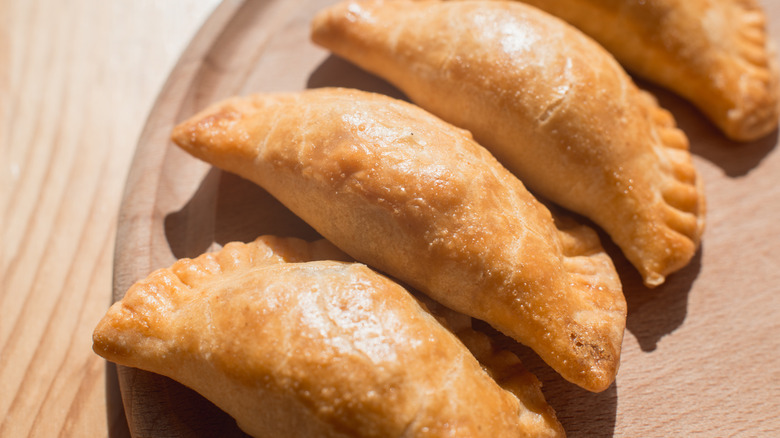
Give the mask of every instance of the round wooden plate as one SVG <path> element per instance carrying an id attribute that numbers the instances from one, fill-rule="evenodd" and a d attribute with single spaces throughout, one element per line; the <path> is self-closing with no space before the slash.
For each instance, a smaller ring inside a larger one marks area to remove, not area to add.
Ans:
<path id="1" fill-rule="evenodd" d="M 705 181 L 709 210 L 703 248 L 689 266 L 655 290 L 645 289 L 636 273 L 602 233 L 602 238 L 621 274 L 629 310 L 621 367 L 616 383 L 601 394 L 588 393 L 561 379 L 527 349 L 502 338 L 502 343 L 516 352 L 544 384 L 544 393 L 570 436 L 683 436 L 693 434 L 715 436 L 780 434 L 780 317 L 780 183 L 780 154 L 777 149 L 777 133 L 754 144 L 736 145 L 727 141 L 689 105 L 664 91 L 639 83 L 657 95 L 662 105 L 670 109 L 690 138 L 695 161 Z M 128 179 L 120 215 L 115 258 L 114 300 L 120 299 L 132 283 L 181 257 L 193 257 L 233 240 L 249 241 L 264 233 L 314 239 L 318 234 L 260 188 L 246 181 L 213 168 L 181 152 L 168 139 L 173 126 L 201 108 L 226 96 L 261 91 L 297 90 L 309 87 L 344 86 L 404 97 L 391 86 L 310 44 L 308 23 L 315 12 L 333 1 L 323 0 L 272 0 L 239 2 L 227 1 L 219 6 L 185 51 L 162 91 L 144 129 Z M 231 418 L 192 391 L 162 376 L 119 366 L 119 384 L 132 436 L 244 436 Z M 767 5 L 771 28 L 780 30 L 780 7 Z M 485 325 L 478 326 L 498 337 Z"/>

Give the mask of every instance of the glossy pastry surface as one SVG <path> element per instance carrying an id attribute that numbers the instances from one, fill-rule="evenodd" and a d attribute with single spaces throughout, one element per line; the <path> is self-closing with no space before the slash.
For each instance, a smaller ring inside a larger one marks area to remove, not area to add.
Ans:
<path id="1" fill-rule="evenodd" d="M 765 15 L 759 3 L 753 0 L 522 0 L 562 18 L 581 29 L 606 47 L 627 69 L 676 92 L 693 103 L 705 114 L 730 138 L 740 141 L 756 140 L 777 129 L 779 114 L 780 86 L 775 48 L 769 46 Z"/>
<path id="2" fill-rule="evenodd" d="M 113 305 L 94 332 L 94 350 L 111 361 L 166 375 L 198 391 L 236 419 L 242 429 L 255 437 L 377 437 L 398 436 L 421 437 L 470 437 L 563 436 L 563 430 L 541 394 L 539 381 L 523 369 L 515 355 L 493 351 L 484 337 L 462 326 L 458 332 L 486 362 L 487 372 L 454 335 L 432 317 L 404 288 L 360 264 L 331 261 L 304 261 L 311 258 L 345 256 L 323 242 L 312 245 L 297 240 L 263 237 L 252 243 L 230 243 L 218 252 L 181 260 L 135 284 L 122 300 Z M 502 379 L 500 386 L 490 374 Z"/>
<path id="3" fill-rule="evenodd" d="M 345 89 L 318 89 L 296 93 L 256 95 L 219 102 L 175 128 L 173 140 L 195 156 L 258 183 L 330 241 L 356 259 L 400 279 L 451 308 L 483 320 L 531 348 L 567 379 L 595 392 L 605 389 L 614 379 L 618 367 L 626 310 L 619 280 L 594 231 L 584 226 L 558 226 L 550 213 L 522 184 L 464 131 L 454 127 L 411 104 L 380 95 Z"/>
<path id="4" fill-rule="evenodd" d="M 474 136 L 531 189 L 558 204 L 585 216 L 604 228 L 651 287 L 663 283 L 667 275 L 685 266 L 697 251 L 704 224 L 704 198 L 700 179 L 692 163 L 686 136 L 676 128 L 672 115 L 659 107 L 652 96 L 638 89 L 611 55 L 585 35 L 551 15 L 521 3 L 480 1 L 446 2 L 382 1 L 344 2 L 320 12 L 312 23 L 312 39 L 317 43 L 394 84 L 419 105 L 455 125 L 470 130 Z"/>

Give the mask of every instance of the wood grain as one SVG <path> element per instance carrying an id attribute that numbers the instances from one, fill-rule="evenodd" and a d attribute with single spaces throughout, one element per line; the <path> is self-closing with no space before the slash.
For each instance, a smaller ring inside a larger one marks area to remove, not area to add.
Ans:
<path id="1" fill-rule="evenodd" d="M 91 332 L 110 302 L 113 251 L 118 210 L 125 181 L 140 130 L 159 89 L 190 38 L 218 1 L 168 0 L 164 3 L 151 0 L 111 2 L 84 0 L 61 2 L 41 0 L 0 1 L 0 243 L 0 436 L 119 436 L 127 427 L 121 411 L 106 396 L 117 378 L 106 380 L 112 369 L 91 351 Z"/>
<path id="2" fill-rule="evenodd" d="M 774 250 L 780 243 L 780 189 L 776 183 L 780 169 L 777 133 L 753 144 L 736 145 L 723 138 L 693 107 L 663 90 L 640 83 L 658 96 L 663 106 L 669 108 L 690 137 L 696 164 L 705 179 L 709 207 L 708 224 L 702 249 L 687 268 L 671 277 L 665 285 L 653 291 L 643 288 L 640 278 L 605 235 L 601 235 L 620 272 L 630 310 L 621 367 L 616 383 L 602 394 L 591 394 L 564 381 L 528 350 L 479 325 L 517 353 L 543 381 L 545 394 L 571 437 L 616 436 L 771 436 L 780 434 L 780 421 L 775 413 L 780 402 L 780 326 L 775 315 L 780 309 L 780 259 Z M 239 178 L 204 165 L 174 148 L 167 139 L 172 125 L 206 105 L 228 95 L 258 91 L 291 90 L 322 86 L 348 86 L 402 96 L 389 85 L 312 46 L 308 40 L 308 21 L 314 11 L 331 1 L 309 1 L 250 3 L 224 10 L 204 27 L 169 80 L 142 136 L 123 206 L 116 262 L 115 299 L 120 297 L 132 282 L 180 257 L 194 256 L 232 240 L 248 240 L 265 233 L 312 237 L 315 233 L 260 189 Z M 177 436 L 242 435 L 229 418 L 193 392 L 163 377 L 121 368 L 123 393 L 132 427 L 139 436 L 160 430 Z M 769 5 L 770 27 L 780 30 L 780 11 L 774 4 Z"/>
<path id="3" fill-rule="evenodd" d="M 116 220 L 120 220 L 116 256 L 115 295 L 153 268 L 232 240 L 248 240 L 263 232 L 311 237 L 314 233 L 261 190 L 232 175 L 213 170 L 176 150 L 166 141 L 171 124 L 225 95 L 260 90 L 287 90 L 326 85 L 342 85 L 400 95 L 387 85 L 308 44 L 308 17 L 323 1 L 225 1 L 191 43 L 164 87 L 143 132 L 127 184 L 121 217 L 116 216 L 139 130 L 164 77 L 196 26 L 216 3 L 189 0 L 100 2 L 96 0 L 74 0 L 69 2 L 0 0 L 0 239 L 0 436 L 121 436 L 128 431 L 116 395 L 114 370 L 90 351 L 90 331 L 108 307 Z M 629 314 L 622 364 L 616 384 L 601 394 L 586 393 L 560 379 L 528 351 L 508 342 L 545 384 L 544 392 L 572 437 L 609 436 L 780 436 L 780 324 L 776 315 L 780 310 L 780 224 L 780 157 L 777 134 L 749 145 L 734 145 L 723 138 L 691 106 L 664 91 L 650 87 L 690 136 L 696 164 L 705 178 L 709 212 L 703 247 L 692 264 L 655 292 L 644 289 L 631 268 L 608 241 L 625 285 Z M 240 435 L 231 419 L 190 391 L 159 376 L 123 371 L 124 393 L 135 430 L 179 432 L 179 436 Z M 776 43 L 780 44 L 780 3 L 765 1 Z"/>

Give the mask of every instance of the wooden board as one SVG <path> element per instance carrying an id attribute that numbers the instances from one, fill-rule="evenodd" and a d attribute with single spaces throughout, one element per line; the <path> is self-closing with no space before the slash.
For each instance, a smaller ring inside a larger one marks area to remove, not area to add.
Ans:
<path id="1" fill-rule="evenodd" d="M 695 162 L 705 181 L 709 212 L 703 246 L 690 265 L 657 290 L 644 289 L 638 276 L 607 238 L 601 235 L 620 272 L 629 310 L 621 367 L 616 383 L 601 394 L 588 393 L 562 380 L 526 348 L 509 343 L 544 384 L 544 392 L 570 436 L 751 436 L 780 434 L 780 298 L 780 184 L 780 155 L 777 132 L 753 144 L 736 145 L 726 140 L 690 105 L 662 90 L 640 83 L 658 96 L 690 137 Z M 227 1 L 218 8 L 187 49 L 161 93 L 139 141 L 120 214 L 115 260 L 114 299 L 119 299 L 133 282 L 181 257 L 191 257 L 233 240 L 249 241 L 261 234 L 288 235 L 311 239 L 317 234 L 261 189 L 237 177 L 211 168 L 180 151 L 167 140 L 172 126 L 211 102 L 235 94 L 326 86 L 345 86 L 403 96 L 389 85 L 312 45 L 308 40 L 309 21 L 314 12 L 332 1 L 322 0 Z M 154 374 L 120 367 L 119 378 L 125 409 L 133 436 L 243 436 L 230 418 L 189 389 Z M 780 5 L 766 4 L 772 29 L 780 32 Z"/>

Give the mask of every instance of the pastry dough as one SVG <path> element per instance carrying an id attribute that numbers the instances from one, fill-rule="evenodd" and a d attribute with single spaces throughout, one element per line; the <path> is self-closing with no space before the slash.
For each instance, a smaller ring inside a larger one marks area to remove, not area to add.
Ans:
<path id="1" fill-rule="evenodd" d="M 556 18 L 524 4 L 509 2 L 413 2 L 401 1 L 344 2 L 321 12 L 313 20 L 312 40 L 395 84 L 419 105 L 455 125 L 467 129 L 532 190 L 550 200 L 588 217 L 605 229 L 650 286 L 662 284 L 668 274 L 686 265 L 697 250 L 704 221 L 704 202 L 699 178 L 691 160 L 686 136 L 675 127 L 672 115 L 658 107 L 653 97 L 637 88 L 611 55 L 580 32 Z"/>
<path id="2" fill-rule="evenodd" d="M 180 261 L 133 285 L 121 301 L 113 305 L 94 332 L 94 351 L 114 362 L 166 375 L 198 391 L 235 418 L 242 429 L 254 437 L 471 437 L 564 436 L 562 428 L 542 396 L 538 380 L 523 369 L 515 355 L 494 351 L 485 337 L 463 327 L 459 332 L 488 361 L 487 366 L 506 381 L 499 385 L 459 341 L 419 305 L 405 289 L 361 264 L 330 261 L 292 262 L 323 255 L 322 247 L 307 248 L 305 242 L 266 237 L 249 244 L 231 243 L 218 252 Z"/>
<path id="3" fill-rule="evenodd" d="M 195 156 L 258 183 L 331 242 L 357 260 L 395 276 L 447 306 L 487 322 L 504 333 L 531 347 L 565 378 L 595 392 L 604 389 L 615 379 L 625 323 L 626 305 L 613 264 L 600 246 L 597 235 L 588 227 L 557 228 L 549 211 L 526 191 L 522 184 L 464 131 L 450 125 L 413 105 L 381 95 L 346 89 L 319 89 L 297 93 L 257 95 L 220 102 L 174 128 L 173 140 Z"/>
<path id="4" fill-rule="evenodd" d="M 601 43 L 628 69 L 677 93 L 692 102 L 705 114 L 731 139 L 742 141 L 756 140 L 775 130 L 778 124 L 778 72 L 775 50 L 769 47 L 765 15 L 758 2 L 751 0 L 654 0 L 650 1 L 620 0 L 523 0 L 567 20 Z"/>

